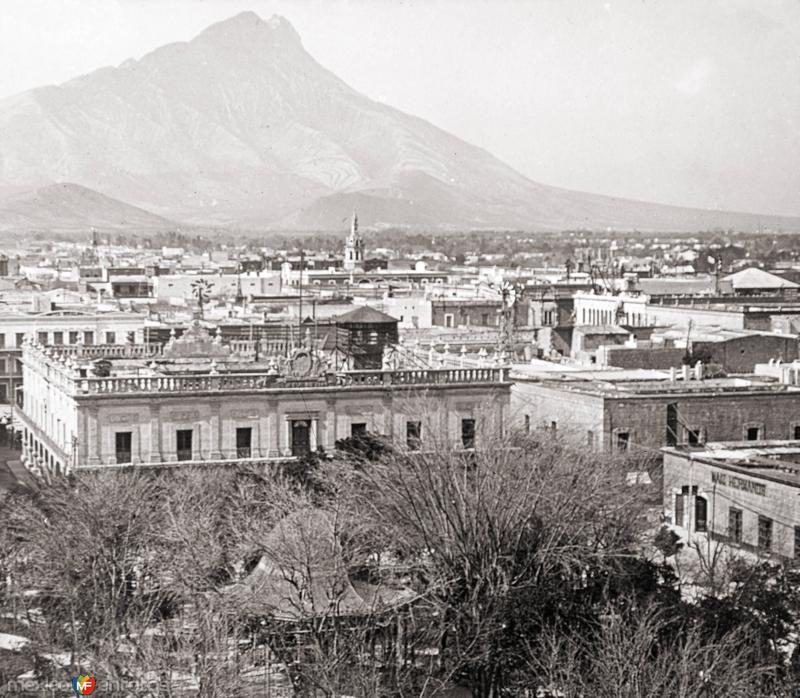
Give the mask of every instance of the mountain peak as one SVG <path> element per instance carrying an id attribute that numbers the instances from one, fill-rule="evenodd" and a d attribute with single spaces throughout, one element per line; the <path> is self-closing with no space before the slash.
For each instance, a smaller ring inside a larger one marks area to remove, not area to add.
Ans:
<path id="1" fill-rule="evenodd" d="M 278 15 L 274 15 L 266 21 L 253 11 L 245 11 L 214 24 L 205 29 L 199 36 L 229 38 L 237 40 L 245 40 L 268 36 L 275 39 L 301 44 L 301 38 L 287 19 Z"/>
<path id="2" fill-rule="evenodd" d="M 319 64 L 305 50 L 292 25 L 280 15 L 265 19 L 246 11 L 214 25 L 190 41 L 168 44 L 119 69 L 105 68 L 66 84 L 0 102 L 0 187 L 39 187 L 52 182 L 75 182 L 44 189 L 14 208 L 0 207 L 0 223 L 21 229 L 62 229 L 68 217 L 85 229 L 88 219 L 81 211 L 93 209 L 100 224 L 115 226 L 124 221 L 143 220 L 142 226 L 165 225 L 121 207 L 124 202 L 172 220 L 206 224 L 233 224 L 241 228 L 330 229 L 357 208 L 364 227 L 380 225 L 472 229 L 495 228 L 564 230 L 579 228 L 693 231 L 716 228 L 800 230 L 800 219 L 781 219 L 672 208 L 565 191 L 532 182 L 483 151 L 426 122 L 364 97 Z M 97 199 L 102 194 L 116 202 Z"/>

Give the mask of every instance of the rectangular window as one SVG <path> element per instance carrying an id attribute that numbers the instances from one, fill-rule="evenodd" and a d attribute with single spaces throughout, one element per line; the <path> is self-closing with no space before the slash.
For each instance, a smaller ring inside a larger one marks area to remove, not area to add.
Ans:
<path id="1" fill-rule="evenodd" d="M 84 344 L 87 345 L 93 345 L 94 343 L 94 333 L 91 331 L 85 331 L 84 334 Z"/>
<path id="2" fill-rule="evenodd" d="M 8 366 L 6 358 L 0 358 L 0 374 L 6 374 L 8 370 Z"/>
<path id="3" fill-rule="evenodd" d="M 742 511 L 739 509 L 731 507 L 729 510 L 728 523 L 728 536 L 731 541 L 737 543 L 742 543 Z"/>
<path id="4" fill-rule="evenodd" d="M 475 448 L 476 436 L 476 423 L 474 418 L 466 418 L 461 420 L 461 438 L 463 447 L 469 449 Z"/>
<path id="5" fill-rule="evenodd" d="M 525 433 L 530 433 L 531 427 L 531 419 L 529 414 L 525 414 L 524 417 L 524 429 Z"/>
<path id="6" fill-rule="evenodd" d="M 406 424 L 406 439 L 407 447 L 411 450 L 419 450 L 421 441 L 421 421 L 408 421 Z"/>
<path id="7" fill-rule="evenodd" d="M 75 331 L 70 331 L 68 335 L 69 344 L 74 345 L 78 343 L 79 332 Z"/>
<path id="8" fill-rule="evenodd" d="M 626 451 L 629 449 L 630 441 L 630 437 L 629 432 L 618 432 L 616 435 L 616 449 L 620 451 Z"/>
<path id="9" fill-rule="evenodd" d="M 484 326 L 488 326 L 489 324 L 489 317 L 488 313 L 485 313 L 481 314 L 481 325 Z"/>
<path id="10" fill-rule="evenodd" d="M 590 448 L 594 448 L 595 444 L 595 436 L 593 430 L 587 430 L 587 446 Z"/>
<path id="11" fill-rule="evenodd" d="M 237 458 L 250 458 L 252 450 L 252 427 L 240 427 L 236 429 L 236 452 Z"/>
<path id="12" fill-rule="evenodd" d="M 800 425 L 795 425 L 793 428 L 793 439 L 796 440 L 800 440 Z"/>
<path id="13" fill-rule="evenodd" d="M 5 384 L 0 384 L 0 403 L 4 404 L 8 404 L 8 386 Z"/>
<path id="14" fill-rule="evenodd" d="M 357 439 L 362 437 L 367 434 L 367 424 L 362 422 L 358 423 L 351 423 L 351 438 Z"/>
<path id="15" fill-rule="evenodd" d="M 0 348 L 5 348 L 5 335 L 4 333 L 0 333 Z"/>
<path id="16" fill-rule="evenodd" d="M 176 430 L 176 443 L 177 461 L 187 461 L 192 460 L 193 451 L 192 453 L 193 430 L 191 429 Z"/>
<path id="17" fill-rule="evenodd" d="M 115 454 L 117 463 L 130 463 L 132 459 L 132 432 L 128 431 L 129 432 L 117 432 L 115 435 Z"/>
<path id="18" fill-rule="evenodd" d="M 800 560 L 800 526 L 794 526 L 794 556 L 795 560 Z"/>
<path id="19" fill-rule="evenodd" d="M 454 316 L 451 314 L 445 314 L 444 319 L 445 323 L 445 327 L 452 328 L 454 325 Z"/>
<path id="20" fill-rule="evenodd" d="M 767 551 L 771 550 L 772 546 L 772 535 L 773 523 L 771 519 L 763 516 L 758 516 L 758 547 L 760 550 Z"/>
<path id="21" fill-rule="evenodd" d="M 53 335 L 53 344 L 55 345 L 59 345 L 63 344 L 63 332 L 54 332 Z"/>
<path id="22" fill-rule="evenodd" d="M 756 426 L 746 428 L 746 440 L 751 441 L 756 441 L 760 439 L 760 427 Z"/>
<path id="23" fill-rule="evenodd" d="M 37 333 L 37 339 L 40 344 L 46 345 L 48 342 L 48 333 L 45 331 L 41 331 Z"/>
<path id="24" fill-rule="evenodd" d="M 15 336 L 15 341 L 16 347 L 20 347 L 23 345 L 25 334 L 23 333 L 16 333 Z"/>
<path id="25" fill-rule="evenodd" d="M 115 344 L 116 342 L 116 333 L 114 332 L 108 331 L 110 332 L 106 332 L 106 344 Z"/>

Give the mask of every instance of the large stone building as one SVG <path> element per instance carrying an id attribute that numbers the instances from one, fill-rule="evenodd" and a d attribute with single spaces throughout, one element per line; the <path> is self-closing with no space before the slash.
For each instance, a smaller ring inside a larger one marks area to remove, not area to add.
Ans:
<path id="1" fill-rule="evenodd" d="M 311 451 L 333 449 L 337 440 L 369 431 L 415 448 L 442 441 L 470 448 L 480 443 L 483 434 L 502 431 L 508 410 L 510 387 L 506 369 L 501 368 L 330 372 L 316 353 L 301 349 L 292 356 L 255 359 L 238 354 L 197 327 L 165 345 L 141 345 L 122 347 L 62 347 L 28 343 L 23 351 L 24 401 L 17 411 L 23 427 L 23 458 L 30 468 L 58 472 L 124 464 L 155 466 L 179 462 L 198 464 L 245 459 L 255 461 L 302 456 Z"/>
<path id="2" fill-rule="evenodd" d="M 576 325 L 620 325 L 628 328 L 649 327 L 657 325 L 687 327 L 690 321 L 694 327 L 706 326 L 734 330 L 755 330 L 770 331 L 781 328 L 788 318 L 800 317 L 800 302 L 795 298 L 773 297 L 725 296 L 703 297 L 670 296 L 650 297 L 644 294 L 605 294 L 578 292 L 574 298 L 574 316 Z"/>
<path id="3" fill-rule="evenodd" d="M 33 339 L 42 344 L 55 345 L 82 344 L 86 345 L 103 344 L 124 344 L 132 341 L 141 342 L 146 315 L 142 313 L 116 310 L 104 311 L 82 307 L 66 307 L 40 312 L 28 312 L 18 307 L 12 307 L 0 314 L 0 405 L 10 405 L 14 400 L 15 391 L 22 385 L 23 375 L 21 360 L 23 344 L 26 338 Z"/>
<path id="4" fill-rule="evenodd" d="M 711 443 L 702 448 L 665 448 L 663 471 L 663 502 L 665 516 L 684 540 L 695 543 L 710 539 L 765 555 L 800 560 L 800 441 L 770 441 L 758 443 L 746 442 Z"/>

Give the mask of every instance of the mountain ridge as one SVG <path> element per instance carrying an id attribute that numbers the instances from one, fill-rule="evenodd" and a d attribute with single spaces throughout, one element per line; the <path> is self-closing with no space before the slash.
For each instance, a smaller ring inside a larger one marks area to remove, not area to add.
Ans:
<path id="1" fill-rule="evenodd" d="M 430 123 L 362 95 L 316 61 L 305 49 L 291 22 L 277 15 L 265 21 L 249 11 L 210 26 L 189 41 L 171 43 L 114 67 L 105 67 L 55 86 L 46 86 L 0 101 L 0 185 L 38 187 L 68 181 L 168 219 L 189 223 L 251 228 L 319 230 L 339 228 L 343 210 L 358 202 L 363 225 L 447 229 L 509 228 L 535 230 L 557 230 L 575 227 L 689 231 L 718 227 L 800 229 L 800 218 L 689 209 L 576 192 L 533 182 L 481 148 L 461 140 Z"/>
<path id="2" fill-rule="evenodd" d="M 0 233 L 24 230 L 32 232 L 85 232 L 94 227 L 105 231 L 124 232 L 161 232 L 177 229 L 176 223 L 145 210 L 135 207 L 74 183 L 57 183 L 37 188 L 17 188 L 13 190 L 0 192 Z"/>

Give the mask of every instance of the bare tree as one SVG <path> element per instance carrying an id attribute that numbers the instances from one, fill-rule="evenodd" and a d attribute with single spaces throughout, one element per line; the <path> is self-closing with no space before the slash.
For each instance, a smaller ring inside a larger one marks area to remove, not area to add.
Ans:
<path id="1" fill-rule="evenodd" d="M 510 448 L 507 440 L 484 434 L 476 450 L 464 450 L 431 438 L 426 445 L 431 450 L 405 451 L 383 459 L 362 471 L 362 514 L 388 533 L 399 556 L 413 562 L 426 598 L 434 605 L 442 675 L 456 677 L 470 686 L 476 696 L 497 696 L 510 670 L 515 639 L 522 629 L 518 613 L 524 599 L 533 602 L 547 586 L 581 588 L 588 576 L 610 571 L 621 556 L 631 555 L 639 507 L 639 492 L 625 484 L 625 467 L 614 459 L 575 451 L 553 441 L 541 449 L 532 441 Z"/>
<path id="2" fill-rule="evenodd" d="M 718 640 L 710 640 L 697 624 L 682 625 L 682 620 L 667 617 L 665 612 L 653 606 L 622 614 L 610 607 L 597 628 L 590 634 L 577 634 L 564 627 L 552 628 L 526 644 L 528 678 L 518 684 L 517 689 L 535 691 L 565 698 L 580 698 L 587 696 L 622 698 L 709 698 L 713 697 L 742 698 L 764 694 L 764 680 L 772 676 L 774 668 L 753 660 L 750 638 L 746 630 L 731 633 Z"/>

